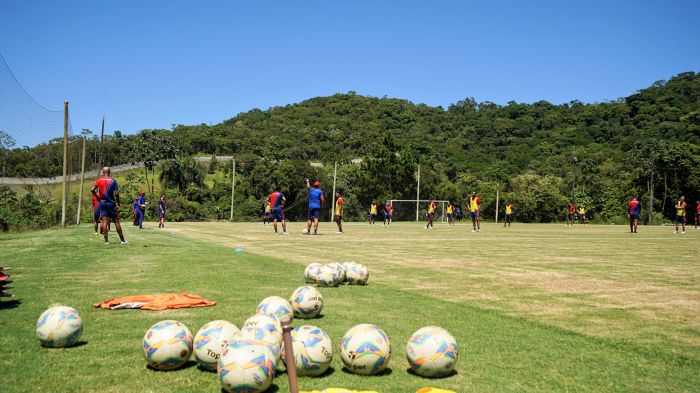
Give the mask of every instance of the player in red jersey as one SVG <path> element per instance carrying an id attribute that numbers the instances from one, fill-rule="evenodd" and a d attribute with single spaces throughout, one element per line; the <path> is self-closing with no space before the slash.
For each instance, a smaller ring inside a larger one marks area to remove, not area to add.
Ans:
<path id="1" fill-rule="evenodd" d="M 105 166 L 102 170 L 103 176 L 96 181 L 91 191 L 94 196 L 99 196 L 100 201 L 99 205 L 101 221 L 101 225 L 105 244 L 109 244 L 108 236 L 110 220 L 113 220 L 122 244 L 128 244 L 124 237 L 120 223 L 119 214 L 120 210 L 119 197 L 119 188 L 118 183 L 114 179 L 110 177 L 110 168 Z"/>
<path id="2" fill-rule="evenodd" d="M 273 226 L 275 231 L 275 235 L 279 234 L 278 233 L 278 226 L 277 224 L 280 220 L 283 230 L 283 235 L 287 235 L 286 226 L 283 210 L 283 207 L 286 201 L 284 194 L 278 191 L 275 191 L 268 196 L 272 209 L 271 213 L 273 221 Z"/>
<path id="3" fill-rule="evenodd" d="M 641 205 L 636 195 L 632 200 L 628 202 L 628 209 L 627 213 L 630 223 L 630 229 L 631 233 L 637 233 L 638 223 L 639 216 L 641 211 Z"/>
<path id="4" fill-rule="evenodd" d="M 93 219 L 94 233 L 96 237 L 99 234 L 98 231 L 99 222 L 101 221 L 100 214 L 99 204 L 100 202 L 99 195 L 93 195 L 92 199 L 93 215 Z"/>
<path id="5" fill-rule="evenodd" d="M 696 203 L 696 211 L 695 216 L 694 229 L 698 229 L 698 228 L 700 224 L 700 200 L 697 200 Z"/>
<path id="6" fill-rule="evenodd" d="M 576 208 L 573 202 L 570 202 L 568 206 L 567 222 L 567 226 L 571 225 L 572 226 L 574 225 Z"/>

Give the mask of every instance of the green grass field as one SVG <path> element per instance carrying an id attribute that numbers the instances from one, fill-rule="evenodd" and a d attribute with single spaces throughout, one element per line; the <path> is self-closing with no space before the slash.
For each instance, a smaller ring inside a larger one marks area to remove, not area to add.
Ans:
<path id="1" fill-rule="evenodd" d="M 486 223 L 482 233 L 470 233 L 467 225 L 426 230 L 417 223 L 396 223 L 389 228 L 346 223 L 346 235 L 336 235 L 334 224 L 322 223 L 320 237 L 301 236 L 302 223 L 289 223 L 290 237 L 272 236 L 272 228 L 252 223 L 172 223 L 166 230 L 125 228 L 130 245 L 104 245 L 87 227 L 0 236 L 1 264 L 13 266 L 16 305 L 4 300 L 0 306 L 0 392 L 182 392 L 221 391 L 216 375 L 191 366 L 170 373 L 148 370 L 140 349 L 143 334 L 156 321 L 175 318 L 186 324 L 194 334 L 207 320 L 227 319 L 239 325 L 253 313 L 259 301 L 270 294 L 286 297 L 302 283 L 305 263 L 354 260 L 370 267 L 370 285 L 320 289 L 326 301 L 322 318 L 303 322 L 320 326 L 337 343 L 347 329 L 363 321 L 377 324 L 388 333 L 394 349 L 387 374 L 363 378 L 344 371 L 336 347 L 331 372 L 322 378 L 302 378 L 299 383 L 304 390 L 335 386 L 384 392 L 413 392 L 426 385 L 466 392 L 541 391 L 576 391 L 685 392 L 700 391 L 700 259 L 697 252 L 700 232 L 689 229 L 686 235 L 674 235 L 671 227 L 641 227 L 639 235 L 630 235 L 624 226 L 515 225 L 510 229 Z M 408 373 L 404 347 L 411 333 L 424 325 L 440 325 L 453 333 L 461 348 L 455 376 L 429 381 Z M 34 335 L 35 322 L 43 309 L 57 302 L 79 309 L 86 327 L 79 346 L 66 349 L 43 349 Z M 219 302 L 215 307 L 155 312 L 133 310 L 113 311 L 93 309 L 91 304 L 112 297 L 136 294 L 186 291 Z M 280 376 L 270 391 L 289 391 L 285 375 Z M 234 253 L 233 247 L 244 247 L 244 253 Z"/>

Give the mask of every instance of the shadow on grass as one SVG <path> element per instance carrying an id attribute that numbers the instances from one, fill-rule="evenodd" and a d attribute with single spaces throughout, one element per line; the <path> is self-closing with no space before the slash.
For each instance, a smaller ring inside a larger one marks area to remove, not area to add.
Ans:
<path id="1" fill-rule="evenodd" d="M 388 376 L 392 374 L 393 370 L 390 368 L 386 368 L 380 372 L 376 374 L 370 375 L 363 375 L 354 373 L 347 368 L 348 367 L 343 367 L 341 372 L 352 375 L 360 375 L 364 377 L 377 377 Z"/>
<path id="2" fill-rule="evenodd" d="M 21 304 L 21 300 L 11 300 L 7 301 L 0 301 L 0 310 L 7 309 L 12 309 L 16 308 Z"/>
<path id="3" fill-rule="evenodd" d="M 280 388 L 277 385 L 273 383 L 266 391 L 265 389 L 265 393 L 275 393 L 280 392 Z M 228 393 L 225 389 L 221 388 L 220 393 Z"/>
<path id="4" fill-rule="evenodd" d="M 407 368 L 407 373 L 410 375 L 421 378 L 427 378 L 435 380 L 444 379 L 446 379 L 454 376 L 458 374 L 458 371 L 454 369 L 445 375 L 436 377 L 425 377 L 418 374 L 412 369 L 410 368 L 411 367 Z"/>
<path id="5" fill-rule="evenodd" d="M 329 367 L 324 373 L 318 376 L 299 376 L 299 378 L 306 378 L 323 379 L 329 377 L 335 373 L 336 369 L 332 367 Z M 285 376 L 287 375 L 287 370 L 285 369 L 278 369 L 276 372 L 276 377 Z"/>
<path id="6" fill-rule="evenodd" d="M 193 360 L 188 360 L 186 363 L 179 367 L 174 369 L 165 370 L 153 368 L 150 364 L 146 365 L 146 368 L 154 372 L 175 372 L 188 369 L 197 366 L 197 362 Z"/>
<path id="7" fill-rule="evenodd" d="M 69 350 L 73 348 L 76 348 L 84 346 L 88 344 L 88 342 L 84 340 L 81 340 L 70 346 L 62 347 L 52 347 L 46 346 L 42 344 L 43 348 L 59 350 Z"/>

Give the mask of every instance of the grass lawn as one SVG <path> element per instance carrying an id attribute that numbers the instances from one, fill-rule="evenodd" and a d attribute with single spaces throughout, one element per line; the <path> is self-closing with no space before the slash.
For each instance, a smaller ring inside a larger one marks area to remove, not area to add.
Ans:
<path id="1" fill-rule="evenodd" d="M 220 392 L 217 376 L 190 366 L 170 373 L 148 370 L 140 349 L 143 334 L 155 321 L 177 318 L 194 333 L 208 320 L 227 319 L 238 325 L 253 313 L 259 301 L 270 294 L 286 297 L 302 283 L 305 263 L 354 260 L 370 267 L 370 285 L 320 289 L 326 301 L 322 318 L 294 324 L 310 323 L 325 329 L 336 344 L 347 329 L 364 321 L 382 326 L 392 341 L 393 353 L 387 374 L 374 377 L 355 376 L 344 371 L 336 347 L 331 371 L 324 378 L 301 378 L 301 387 L 306 390 L 337 386 L 386 392 L 414 392 L 424 386 L 437 386 L 462 392 L 541 391 L 700 391 L 700 263 L 696 253 L 700 230 L 676 236 L 669 227 L 642 227 L 638 235 L 629 235 L 623 226 L 515 225 L 509 229 L 486 223 L 483 233 L 471 233 L 466 225 L 425 230 L 417 223 L 398 223 L 389 228 L 347 223 L 345 235 L 336 235 L 333 223 L 321 223 L 321 237 L 301 236 L 302 223 L 289 224 L 290 237 L 273 237 L 270 227 L 249 223 L 171 223 L 166 230 L 125 228 L 130 245 L 105 245 L 85 227 L 0 236 L 1 265 L 11 265 L 18 304 L 13 307 L 0 306 L 0 392 L 40 391 L 159 392 Z M 456 375 L 438 380 L 427 380 L 406 372 L 405 343 L 414 330 L 433 323 L 449 330 L 461 345 Z M 67 349 L 43 349 L 34 335 L 35 320 L 47 306 L 60 302 L 79 309 L 86 327 L 79 346 Z M 93 309 L 91 304 L 112 297 L 138 294 L 186 291 L 219 302 L 215 307 L 154 312 L 133 310 L 111 311 Z M 284 375 L 275 379 L 272 391 L 289 391 Z M 233 247 L 244 247 L 245 253 L 233 253 Z"/>

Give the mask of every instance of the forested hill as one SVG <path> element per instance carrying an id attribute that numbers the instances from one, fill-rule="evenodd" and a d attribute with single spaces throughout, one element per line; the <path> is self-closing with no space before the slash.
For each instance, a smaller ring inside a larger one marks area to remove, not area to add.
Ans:
<path id="1" fill-rule="evenodd" d="M 700 74 L 687 72 L 645 88 L 626 98 L 600 103 L 584 103 L 577 101 L 556 105 L 543 101 L 528 104 L 513 102 L 502 105 L 467 98 L 446 108 L 417 104 L 401 99 L 368 97 L 350 93 L 314 98 L 298 103 L 264 110 L 254 109 L 215 125 L 178 125 L 172 130 L 144 130 L 135 135 L 125 136 L 118 132 L 106 138 L 103 148 L 107 164 L 150 161 L 174 155 L 213 154 L 232 155 L 250 163 L 263 157 L 267 163 L 314 160 L 346 163 L 361 156 L 366 161 L 354 172 L 348 169 L 352 182 L 356 199 L 362 205 L 369 198 L 412 194 L 414 168 L 421 164 L 426 192 L 442 198 L 462 198 L 467 189 L 476 188 L 492 191 L 496 188 L 523 193 L 522 187 L 543 182 L 536 188 L 558 190 L 549 197 L 532 196 L 541 203 L 559 204 L 571 197 L 599 206 L 609 200 L 616 206 L 633 193 L 646 196 L 652 188 L 657 192 L 657 203 L 668 211 L 670 198 L 682 192 L 696 199 L 700 180 Z M 30 149 L 15 149 L 3 156 L 7 176 L 52 176 L 60 173 L 61 149 L 56 140 Z M 89 143 L 88 167 L 96 161 L 97 143 L 94 137 Z M 532 220 L 552 220 L 553 216 L 533 215 Z M 76 169 L 78 154 L 72 155 Z"/>

